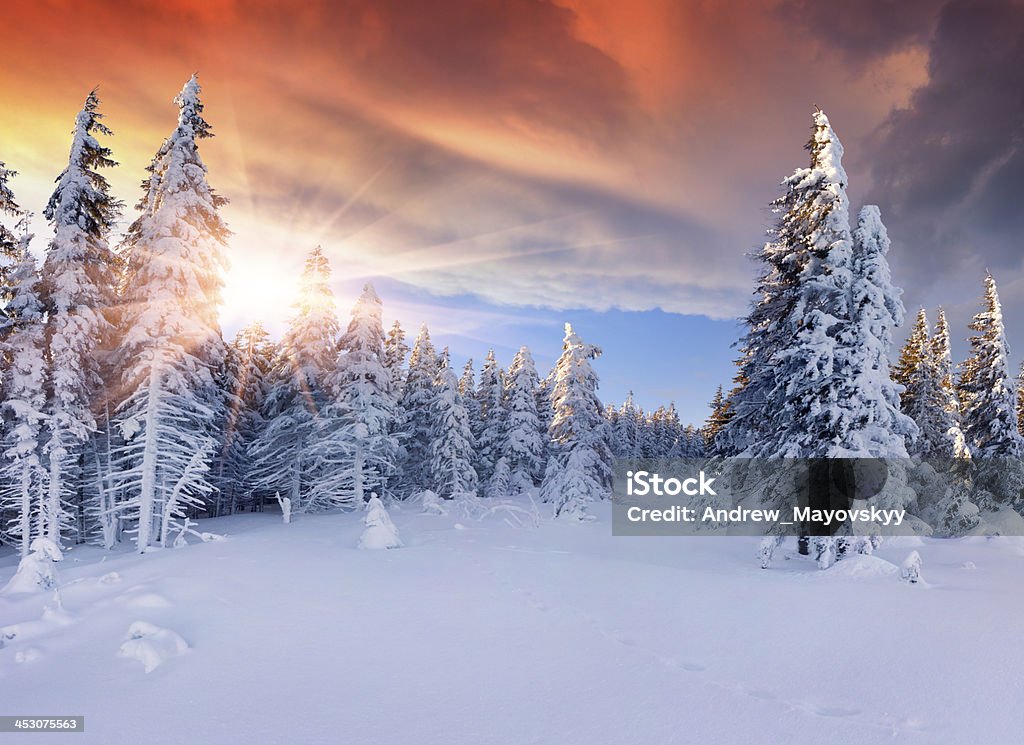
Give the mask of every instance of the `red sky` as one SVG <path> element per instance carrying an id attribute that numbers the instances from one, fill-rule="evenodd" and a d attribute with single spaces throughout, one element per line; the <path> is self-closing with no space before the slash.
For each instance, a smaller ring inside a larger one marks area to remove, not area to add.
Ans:
<path id="1" fill-rule="evenodd" d="M 877 200 L 895 242 L 891 258 L 908 305 L 944 303 L 956 324 L 972 313 L 984 267 L 995 271 L 1011 317 L 1024 302 L 1019 236 L 1023 232 L 1024 98 L 1024 5 L 1018 0 L 732 0 L 484 0 L 312 2 L 109 2 L 38 0 L 5 7 L 5 50 L 0 72 L 0 158 L 21 174 L 13 184 L 22 205 L 39 212 L 66 159 L 70 125 L 88 90 L 98 84 L 119 167 L 109 176 L 117 193 L 131 205 L 151 156 L 174 124 L 172 98 L 192 73 L 199 70 L 208 118 L 218 136 L 201 147 L 214 187 L 232 200 L 224 215 L 235 232 L 224 319 L 227 330 L 258 317 L 278 328 L 289 313 L 295 275 L 308 248 L 321 242 L 332 261 L 342 313 L 367 277 L 384 284 L 387 315 L 471 341 L 505 343 L 517 349 L 524 319 L 537 317 L 556 338 L 564 309 L 666 311 L 727 320 L 744 313 L 754 269 L 744 255 L 762 241 L 779 180 L 803 164 L 813 105 L 825 108 L 845 145 L 852 205 Z M 36 246 L 41 251 L 48 231 L 40 221 Z M 557 310 L 536 314 L 527 305 Z"/>
<path id="2" fill-rule="evenodd" d="M 914 42 L 855 63 L 794 24 L 788 3 L 568 0 L 561 4 L 527 1 L 237 3 L 220 1 L 105 3 L 50 0 L 8 8 L 8 48 L 2 74 L 3 158 L 24 175 L 17 185 L 26 205 L 40 204 L 65 155 L 69 125 L 87 90 L 98 83 L 120 168 L 110 178 L 128 203 L 133 202 L 144 165 L 174 122 L 170 99 L 194 70 L 200 71 L 209 118 L 219 138 L 203 147 L 213 185 L 233 200 L 228 214 L 239 249 L 261 261 L 236 268 L 235 285 L 265 284 L 296 263 L 311 243 L 323 240 L 342 277 L 385 274 L 443 293 L 473 290 L 502 303 L 652 307 L 725 316 L 742 308 L 733 295 L 747 280 L 742 254 L 760 240 L 764 209 L 778 180 L 800 163 L 812 104 L 826 106 L 844 139 L 861 138 L 925 79 L 926 48 Z M 740 221 L 726 217 L 739 209 L 747 213 Z M 607 280 L 597 295 L 586 287 Z"/>

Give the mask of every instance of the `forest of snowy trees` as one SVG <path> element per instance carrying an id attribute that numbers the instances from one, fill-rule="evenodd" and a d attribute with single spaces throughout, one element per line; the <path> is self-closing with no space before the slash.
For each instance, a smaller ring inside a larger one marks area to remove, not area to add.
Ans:
<path id="1" fill-rule="evenodd" d="M 865 206 L 851 224 L 840 143 L 823 111 L 815 113 L 809 165 L 785 179 L 770 240 L 760 252 L 756 300 L 747 317 L 735 387 L 715 394 L 709 419 L 701 427 L 681 423 L 674 404 L 644 413 L 629 397 L 621 407 L 603 407 L 592 363 L 601 351 L 566 326 L 561 357 L 544 378 L 523 346 L 505 370 L 490 352 L 478 372 L 471 360 L 459 374 L 423 325 L 410 345 L 399 322 L 384 329 L 381 299 L 367 283 L 344 324 L 337 316 L 327 258 L 318 246 L 306 258 L 293 317 L 279 342 L 256 322 L 226 342 L 217 321 L 230 232 L 219 213 L 226 200 L 212 189 L 198 147 L 211 133 L 194 76 L 175 99 L 179 119 L 147 169 L 134 219 L 122 235 L 114 236 L 125 205 L 112 195 L 103 171 L 116 165 L 94 91 L 75 120 L 69 159 L 43 212 L 52 230 L 37 266 L 27 214 L 10 189 L 15 173 L 0 163 L 0 207 L 2 391 L 1 540 L 26 554 L 35 538 L 111 546 L 131 540 L 139 551 L 168 544 L 189 531 L 189 519 L 281 503 L 291 514 L 362 507 L 373 499 L 496 499 L 536 491 L 560 518 L 583 519 L 588 503 L 610 495 L 612 457 L 946 458 L 975 480 L 935 495 L 908 476 L 906 505 L 938 515 L 960 532 L 976 524 L 979 510 L 1001 502 L 1020 507 L 1020 469 L 984 469 L 985 459 L 1019 459 L 1024 451 L 1016 381 L 1012 379 L 995 280 L 986 277 L 984 308 L 974 319 L 970 358 L 955 375 L 946 320 L 940 309 L 934 329 L 922 309 L 897 363 L 890 365 L 890 348 L 905 313 L 885 258 L 891 245 L 877 207 Z"/>
<path id="2" fill-rule="evenodd" d="M 53 229 L 40 267 L 31 251 L 30 214 L 18 205 L 10 185 L 16 173 L 0 163 L 0 225 L 3 376 L 2 540 L 26 554 L 36 538 L 61 543 L 91 541 L 109 548 L 128 539 L 141 551 L 174 541 L 197 515 L 222 515 L 278 500 L 293 513 L 362 506 L 376 496 L 402 500 L 427 492 L 439 499 L 502 497 L 542 486 L 557 515 L 581 517 L 588 502 L 608 496 L 610 480 L 609 436 L 591 362 L 601 352 L 566 327 L 562 356 L 542 381 L 529 350 L 522 346 L 505 372 L 490 352 L 475 383 L 472 361 L 458 378 L 446 350 L 436 350 L 424 325 L 409 349 L 402 326 L 382 327 L 382 301 L 367 283 L 345 328 L 337 318 L 327 258 L 318 246 L 307 257 L 294 314 L 282 339 L 275 343 L 258 322 L 242 330 L 231 343 L 223 339 L 218 319 L 229 231 L 218 210 L 227 201 L 209 186 L 198 144 L 213 134 L 203 115 L 199 82 L 193 76 L 175 99 L 179 121 L 148 167 L 136 216 L 115 246 L 114 230 L 125 205 L 112 195 L 103 171 L 115 165 L 94 91 L 75 120 L 69 160 L 43 213 Z"/>

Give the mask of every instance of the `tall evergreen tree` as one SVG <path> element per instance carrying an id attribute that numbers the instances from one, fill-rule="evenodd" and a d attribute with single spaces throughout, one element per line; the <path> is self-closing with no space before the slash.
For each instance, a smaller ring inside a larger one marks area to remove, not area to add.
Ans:
<path id="1" fill-rule="evenodd" d="M 482 369 L 476 396 L 479 410 L 479 419 L 473 433 L 476 439 L 477 469 L 482 480 L 488 480 L 504 449 L 505 431 L 505 418 L 503 408 L 503 372 L 497 363 L 493 349 L 489 349 Z"/>
<path id="2" fill-rule="evenodd" d="M 1019 459 L 1024 457 L 1024 439 L 1017 428 L 1015 391 L 1009 367 L 1009 349 L 1006 337 L 997 287 L 992 275 L 987 274 L 985 281 L 984 309 L 975 315 L 970 327 L 977 334 L 970 339 L 971 353 L 964 366 L 959 388 L 963 409 L 963 429 L 973 453 L 978 459 Z"/>
<path id="3" fill-rule="evenodd" d="M 724 394 L 723 387 L 719 385 L 709 405 L 711 412 L 702 429 L 705 449 L 712 452 L 715 447 L 715 440 L 718 434 L 728 423 L 730 418 L 731 401 Z"/>
<path id="4" fill-rule="evenodd" d="M 601 354 L 600 348 L 582 341 L 567 322 L 562 354 L 555 366 L 551 397 L 554 414 L 549 430 L 555 463 L 547 468 L 541 492 L 543 498 L 553 501 L 555 516 L 584 519 L 588 503 L 609 497 L 611 480 L 611 457 L 602 406 L 597 394 L 598 378 L 590 362 Z"/>
<path id="5" fill-rule="evenodd" d="M 918 435 L 918 429 L 913 420 L 900 411 L 899 386 L 893 382 L 890 371 L 889 355 L 894 329 L 902 324 L 905 311 L 901 300 L 902 290 L 892 284 L 887 256 L 891 243 L 877 206 L 867 205 L 861 209 L 853 236 L 851 271 L 850 322 L 846 333 L 839 338 L 849 373 L 839 380 L 839 396 L 850 413 L 850 447 L 859 454 L 882 458 L 903 458 Z"/>
<path id="6" fill-rule="evenodd" d="M 6 307 L 10 301 L 14 291 L 14 283 L 12 275 L 20 258 L 20 244 L 15 230 L 0 219 L 0 306 Z M 4 162 L 0 160 L 0 217 L 5 216 L 13 218 L 15 223 L 23 219 L 24 213 L 17 203 L 12 190 L 9 185 L 9 181 L 16 176 L 17 172 L 7 168 Z M 0 309 L 0 338 L 6 325 L 3 321 L 4 310 Z"/>
<path id="7" fill-rule="evenodd" d="M 229 403 L 221 433 L 220 451 L 215 466 L 218 487 L 223 510 L 232 513 L 243 507 L 252 505 L 253 488 L 250 479 L 251 464 L 250 451 L 261 436 L 266 425 L 264 410 L 274 358 L 274 345 L 262 324 L 255 322 L 239 331 L 228 350 L 228 374 L 224 380 L 232 387 L 224 393 Z"/>
<path id="8" fill-rule="evenodd" d="M 179 110 L 177 126 L 159 149 L 146 182 L 139 216 L 127 232 L 118 364 L 122 372 L 122 401 L 117 410 L 117 424 L 122 439 L 114 453 L 119 482 L 127 496 L 126 505 L 137 517 L 136 545 L 141 553 L 155 542 L 165 546 L 175 520 L 203 503 L 213 491 L 209 471 L 217 443 L 215 435 L 218 420 L 216 376 L 224 359 L 217 314 L 228 229 L 217 211 L 225 202 L 207 183 L 207 169 L 198 152 L 199 140 L 213 136 L 203 116 L 198 80 L 193 76 L 174 100 Z"/>
<path id="9" fill-rule="evenodd" d="M 812 157 L 809 167 L 799 169 L 782 182 L 786 192 L 772 203 L 773 211 L 781 217 L 771 233 L 771 239 L 756 256 L 763 266 L 755 292 L 757 299 L 746 319 L 747 331 L 741 340 L 740 374 L 747 384 L 731 398 L 733 417 L 723 430 L 721 446 L 731 452 L 764 455 L 792 454 L 803 447 L 797 431 L 779 420 L 786 397 L 790 399 L 786 415 L 792 420 L 793 404 L 806 412 L 812 411 L 814 390 L 832 390 L 815 379 L 791 388 L 790 374 L 803 362 L 811 370 L 829 369 L 829 359 L 810 360 L 812 354 L 830 355 L 833 344 L 827 332 L 833 318 L 848 315 L 843 301 L 850 282 L 848 267 L 852 245 L 848 215 L 847 178 L 841 162 L 843 148 L 823 111 L 815 111 L 812 137 L 806 146 Z M 805 435 L 825 443 L 832 439 L 816 427 Z M 829 405 L 822 413 L 833 413 Z"/>
<path id="10" fill-rule="evenodd" d="M 615 455 L 625 458 L 639 457 L 639 424 L 640 414 L 635 404 L 633 391 L 629 391 L 625 400 L 617 412 L 617 416 L 613 423 L 613 440 L 616 446 Z"/>
<path id="11" fill-rule="evenodd" d="M 389 491 L 389 482 L 398 465 L 398 442 L 392 431 L 396 408 L 391 375 L 385 364 L 385 341 L 382 320 L 382 304 L 372 285 L 366 284 L 354 307 L 349 325 L 340 342 L 340 356 L 330 384 L 333 399 L 325 411 L 325 425 L 315 445 L 317 468 L 313 480 L 312 495 L 315 500 L 343 507 L 362 507 L 372 493 L 385 496 Z"/>
<path id="12" fill-rule="evenodd" d="M 765 267 L 758 282 L 758 299 L 747 319 L 748 331 L 742 341 L 743 359 L 740 375 L 748 382 L 732 400 L 734 416 L 722 431 L 723 446 L 728 450 L 763 457 L 905 457 L 904 438 L 914 428 L 894 407 L 885 349 L 886 336 L 901 311 L 897 290 L 889 283 L 885 252 L 889 246 L 876 211 L 865 211 L 856 248 L 849 223 L 846 174 L 842 164 L 843 149 L 824 112 L 815 112 L 813 134 L 808 146 L 812 163 L 783 181 L 787 192 L 773 204 L 782 217 L 759 256 Z"/>
<path id="13" fill-rule="evenodd" d="M 431 405 L 434 398 L 434 387 L 438 366 L 437 355 L 431 342 L 427 326 L 423 324 L 415 341 L 409 362 L 409 367 L 401 407 L 405 421 L 405 429 L 403 478 L 408 494 L 429 488 L 432 433 L 433 431 Z"/>
<path id="14" fill-rule="evenodd" d="M 545 437 L 536 406 L 536 392 L 539 380 L 533 359 L 528 348 L 524 346 L 519 349 L 506 374 L 503 409 L 506 414 L 506 433 L 503 456 L 510 472 L 508 489 L 513 493 L 520 493 L 534 486 L 543 477 Z"/>
<path id="15" fill-rule="evenodd" d="M 22 557 L 27 556 L 33 539 L 42 536 L 44 511 L 43 496 L 46 492 L 48 474 L 42 459 L 42 441 L 45 418 L 47 364 L 44 355 L 44 310 L 39 295 L 39 277 L 35 260 L 28 248 L 28 233 L 13 247 L 20 255 L 4 277 L 9 295 L 5 309 L 9 324 L 3 340 L 3 352 L 6 359 L 3 408 L 7 420 L 3 435 L 0 481 L 3 490 L 1 504 L 12 516 L 9 523 L 0 527 L 0 533 L 7 542 L 16 542 Z M 14 205 L 12 198 L 6 205 Z"/>
<path id="16" fill-rule="evenodd" d="M 914 371 L 918 369 L 927 353 L 929 341 L 929 327 L 927 313 L 924 308 L 920 308 L 916 317 L 909 336 L 901 350 L 900 357 L 892 372 L 893 380 L 904 389 L 901 395 L 901 404 L 905 412 L 914 408 L 913 397 L 914 393 L 910 389 Z"/>
<path id="17" fill-rule="evenodd" d="M 473 465 L 475 458 L 473 437 L 467 412 L 458 388 L 458 381 L 445 360 L 437 376 L 437 381 L 429 409 L 432 419 L 429 466 L 432 489 L 443 498 L 456 498 L 468 495 L 476 495 L 479 484 L 478 475 Z"/>
<path id="18" fill-rule="evenodd" d="M 314 465 L 311 449 L 324 423 L 323 412 L 329 401 L 328 379 L 336 368 L 339 327 L 333 293 L 330 288 L 330 266 L 319 245 L 307 257 L 299 286 L 299 296 L 289 327 L 281 341 L 273 366 L 268 375 L 268 390 L 263 409 L 266 424 L 260 436 L 249 448 L 251 484 L 258 498 L 279 494 L 289 498 L 294 512 L 306 510 Z"/>
<path id="19" fill-rule="evenodd" d="M 396 319 L 389 330 L 385 342 L 383 363 L 390 376 L 392 393 L 395 400 L 400 401 L 404 392 L 406 358 L 409 352 L 409 347 L 405 341 L 406 335 L 400 324 Z"/>
<path id="20" fill-rule="evenodd" d="M 104 390 L 100 353 L 108 347 L 112 332 L 111 317 L 115 304 L 117 262 L 107 240 L 122 210 L 122 203 L 110 194 L 109 184 L 100 171 L 115 166 L 110 149 L 100 144 L 96 136 L 113 134 L 102 122 L 96 91 L 91 91 L 75 121 L 68 164 L 59 177 L 43 214 L 55 230 L 43 263 L 41 293 L 46 315 L 46 354 L 50 368 L 45 449 L 49 468 L 48 493 L 45 510 L 46 537 L 59 544 L 63 527 L 83 518 L 85 506 L 81 504 L 81 463 L 86 450 L 85 445 L 97 428 L 98 393 Z M 75 502 L 73 515 L 65 509 L 69 499 Z"/>

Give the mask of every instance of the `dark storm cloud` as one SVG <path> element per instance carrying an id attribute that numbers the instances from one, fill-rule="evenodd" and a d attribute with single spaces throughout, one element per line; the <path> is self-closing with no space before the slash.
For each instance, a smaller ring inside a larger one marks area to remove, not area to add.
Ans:
<path id="1" fill-rule="evenodd" d="M 854 2 L 822 2 L 818 0 L 784 0 L 777 10 L 786 22 L 806 30 L 810 39 L 815 39 L 830 51 L 841 50 L 853 63 L 865 63 L 875 56 L 890 54 L 909 44 L 918 44 L 926 41 L 943 0 L 858 0 Z"/>
<path id="2" fill-rule="evenodd" d="M 917 267 L 918 276 L 934 280 L 958 267 L 1018 268 L 1020 262 L 1024 223 L 1021 199 L 1024 187 L 1024 3 L 990 0 L 954 0 L 943 7 L 929 50 L 929 82 L 913 94 L 908 107 L 894 111 L 875 136 L 872 146 L 874 189 L 870 198 L 883 206 L 892 232 L 906 245 L 905 262 Z"/>

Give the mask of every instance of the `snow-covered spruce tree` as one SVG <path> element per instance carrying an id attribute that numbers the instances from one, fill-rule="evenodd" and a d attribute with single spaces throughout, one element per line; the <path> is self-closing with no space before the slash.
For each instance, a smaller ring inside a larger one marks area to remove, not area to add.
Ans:
<path id="1" fill-rule="evenodd" d="M 537 410 L 543 432 L 547 433 L 554 417 L 554 412 L 552 407 L 551 390 L 553 383 L 554 370 L 552 369 L 546 377 L 540 379 L 537 388 Z M 551 446 L 550 439 L 545 442 L 545 458 L 550 454 Z"/>
<path id="2" fill-rule="evenodd" d="M 476 440 L 477 470 L 483 480 L 489 479 L 497 460 L 504 450 L 505 430 L 505 418 L 503 408 L 503 371 L 497 363 L 493 349 L 489 349 L 482 369 L 476 396 L 479 408 L 479 420 L 474 432 Z"/>
<path id="3" fill-rule="evenodd" d="M 1009 350 L 1003 324 L 1001 306 L 995 281 L 990 273 L 985 280 L 984 310 L 975 315 L 970 327 L 977 334 L 970 339 L 971 353 L 964 365 L 959 390 L 963 408 L 963 429 L 974 458 L 976 470 L 975 483 L 1002 503 L 1018 506 L 1023 503 L 1024 473 L 1021 463 L 1024 452 L 1024 439 L 1017 427 L 1015 391 L 1009 367 Z"/>
<path id="4" fill-rule="evenodd" d="M 724 394 L 723 387 L 719 385 L 709 405 L 711 411 L 702 430 L 706 449 L 713 451 L 715 440 L 718 434 L 728 423 L 731 417 L 730 410 L 732 403 Z"/>
<path id="5" fill-rule="evenodd" d="M 598 378 L 590 362 L 601 354 L 600 348 L 582 341 L 567 322 L 561 357 L 556 364 L 550 393 L 554 415 L 549 430 L 555 464 L 548 465 L 541 491 L 541 497 L 554 502 L 554 515 L 578 519 L 584 517 L 588 503 L 610 497 L 611 471 L 611 454 L 608 446 L 607 423 L 603 416 L 603 408 L 597 394 Z"/>
<path id="6" fill-rule="evenodd" d="M 964 414 L 964 431 L 975 454 L 980 458 L 1019 458 L 1024 456 L 1024 440 L 1017 429 L 1014 388 L 1009 367 L 1009 350 L 1002 318 L 1002 312 L 995 281 L 989 273 L 985 280 L 984 309 L 975 316 L 969 328 L 978 333 L 970 339 L 971 353 L 964 366 L 959 388 Z"/>
<path id="7" fill-rule="evenodd" d="M 781 455 L 790 427 L 785 434 L 775 425 L 787 392 L 787 377 L 782 368 L 792 369 L 799 361 L 791 356 L 794 345 L 811 351 L 815 346 L 807 343 L 817 333 L 824 339 L 835 310 L 846 316 L 845 296 L 850 280 L 848 269 L 852 240 L 849 230 L 845 172 L 841 165 L 842 148 L 825 114 L 819 110 L 814 115 L 813 135 L 806 146 L 811 155 L 811 164 L 782 181 L 786 192 L 772 203 L 773 211 L 781 216 L 770 234 L 771 238 L 754 257 L 763 265 L 755 291 L 755 301 L 746 319 L 747 331 L 739 342 L 741 353 L 739 374 L 747 383 L 731 397 L 733 417 L 720 433 L 721 446 L 728 451 L 750 455 Z M 806 332 L 798 345 L 793 343 L 797 331 Z M 816 347 L 823 352 L 831 348 L 831 342 Z M 825 433 L 816 431 L 807 435 L 817 438 Z M 781 356 L 787 352 L 791 357 L 783 363 Z M 834 287 L 826 289 L 822 284 L 823 279 Z"/>
<path id="8" fill-rule="evenodd" d="M 389 330 L 384 345 L 384 354 L 383 363 L 390 376 L 392 395 L 396 401 L 400 401 L 403 394 L 406 373 L 405 368 L 406 358 L 409 352 L 409 346 L 405 343 L 406 334 L 397 319 Z"/>
<path id="9" fill-rule="evenodd" d="M 743 454 L 769 458 L 848 457 L 906 457 L 905 438 L 914 434 L 914 424 L 897 411 L 885 356 L 885 341 L 902 308 L 897 291 L 889 284 L 885 252 L 889 245 L 875 213 L 868 209 L 855 247 L 849 224 L 846 175 L 841 162 L 843 149 L 824 112 L 815 112 L 813 136 L 809 144 L 811 166 L 798 170 L 784 182 L 788 192 L 774 204 L 783 217 L 759 256 L 766 266 L 759 283 L 759 299 L 748 317 L 749 330 L 743 341 L 745 363 L 741 373 L 749 382 L 733 400 L 734 417 L 722 432 L 734 429 L 729 441 L 746 443 Z"/>
<path id="10" fill-rule="evenodd" d="M 634 402 L 634 395 L 631 390 L 618 411 L 617 416 L 612 425 L 613 429 L 613 441 L 616 446 L 615 455 L 624 458 L 639 457 L 639 424 L 640 414 Z"/>
<path id="11" fill-rule="evenodd" d="M 469 495 L 476 496 L 479 484 L 478 475 L 474 467 L 475 456 L 473 436 L 466 408 L 458 389 L 458 381 L 445 360 L 438 374 L 429 410 L 432 425 L 431 432 L 429 469 L 432 490 L 443 498 L 450 499 Z"/>
<path id="12" fill-rule="evenodd" d="M 42 442 L 45 417 L 47 365 L 44 354 L 45 347 L 43 306 L 39 297 L 39 277 L 35 260 L 29 250 L 27 236 L 15 248 L 21 253 L 6 276 L 9 295 L 5 309 L 8 325 L 2 347 L 8 365 L 5 371 L 3 409 L 5 421 L 2 452 L 2 505 L 12 517 L 0 532 L 6 542 L 17 543 L 21 557 L 26 557 L 33 540 L 41 536 L 43 508 L 48 474 L 42 459 Z"/>
<path id="13" fill-rule="evenodd" d="M 431 455 L 430 451 L 433 431 L 431 406 L 434 396 L 434 384 L 437 376 L 438 362 L 435 350 L 431 342 L 427 326 L 423 324 L 415 341 L 410 358 L 405 387 L 400 407 L 405 421 L 405 433 L 402 477 L 405 495 L 409 496 L 430 487 L 431 480 L 430 469 Z"/>
<path id="14" fill-rule="evenodd" d="M 680 457 L 700 458 L 710 454 L 720 454 L 716 452 L 709 453 L 706 444 L 708 440 L 705 436 L 702 430 L 691 425 L 685 425 L 683 433 L 683 439 L 685 443 L 685 450 Z"/>
<path id="15" fill-rule="evenodd" d="M 399 548 L 403 546 L 398 532 L 381 500 L 375 493 L 372 493 L 366 506 L 365 528 L 359 540 L 358 549 L 386 549 Z"/>
<path id="16" fill-rule="evenodd" d="M 80 502 L 82 463 L 88 441 L 97 428 L 97 413 L 104 388 L 101 365 L 104 351 L 109 347 L 113 328 L 110 317 L 116 303 L 116 258 L 107 240 L 121 212 L 122 203 L 110 194 L 109 184 L 100 171 L 115 166 L 110 149 L 99 143 L 96 136 L 112 134 L 102 122 L 96 91 L 91 91 L 75 121 L 68 164 L 59 176 L 43 215 L 55 230 L 42 267 L 41 295 L 46 314 L 46 355 L 50 368 L 45 443 L 49 471 L 47 500 L 44 509 L 45 536 L 59 545 L 63 528 L 72 526 L 81 531 L 85 508 Z"/>
<path id="17" fill-rule="evenodd" d="M 207 169 L 199 155 L 198 141 L 213 135 L 203 117 L 198 80 L 193 76 L 174 100 L 179 110 L 177 126 L 159 149 L 149 171 L 139 216 L 127 232 L 117 362 L 122 374 L 122 397 L 115 416 L 120 439 L 113 452 L 117 480 L 128 500 L 120 507 L 131 510 L 137 520 L 136 546 L 141 553 L 154 543 L 165 545 L 173 522 L 208 499 L 213 490 L 208 469 L 216 448 L 217 403 L 215 376 L 223 359 L 221 334 L 216 317 L 226 260 L 224 252 L 229 231 L 217 211 L 225 202 L 207 183 Z"/>
<path id="18" fill-rule="evenodd" d="M 7 306 L 15 289 L 12 274 L 16 265 L 21 258 L 20 243 L 15 227 L 8 226 L 3 219 L 0 219 L 0 306 Z M 15 224 L 23 219 L 24 213 L 17 203 L 8 182 L 18 173 L 8 168 L 4 162 L 0 160 L 0 217 L 5 216 L 12 218 Z M 0 308 L 0 333 L 7 326 L 3 321 L 3 310 Z"/>
<path id="19" fill-rule="evenodd" d="M 541 428 L 541 423 L 536 407 L 536 392 L 538 384 L 538 376 L 532 356 L 528 348 L 524 346 L 517 352 L 506 375 L 503 408 L 506 418 L 506 430 L 504 456 L 509 472 L 509 491 L 513 494 L 521 493 L 533 487 L 542 478 L 544 465 L 545 435 Z"/>
<path id="20" fill-rule="evenodd" d="M 274 347 L 266 330 L 258 321 L 239 331 L 228 350 L 226 372 L 223 381 L 229 388 L 223 392 L 229 404 L 226 409 L 219 450 L 214 468 L 220 508 L 229 514 L 252 504 L 252 488 L 249 482 L 251 466 L 250 450 L 262 435 L 266 422 L 263 414 L 274 357 Z"/>
<path id="21" fill-rule="evenodd" d="M 910 451 L 913 456 L 927 459 L 942 460 L 969 458 L 964 437 L 959 427 L 957 411 L 949 406 L 949 392 L 944 386 L 945 371 L 948 365 L 948 327 L 945 332 L 945 339 L 929 337 L 927 333 L 927 319 L 923 308 L 919 313 L 914 329 L 903 351 L 902 359 L 908 362 L 904 377 L 906 381 L 904 391 L 901 397 L 903 411 L 914 420 L 919 430 L 919 435 Z M 917 349 L 909 348 L 911 342 L 918 345 Z"/>
<path id="22" fill-rule="evenodd" d="M 390 373 L 384 364 L 384 334 L 382 322 L 382 305 L 372 285 L 366 284 L 356 303 L 346 332 L 340 340 L 340 357 L 330 381 L 332 400 L 325 410 L 325 422 L 313 447 L 315 468 L 311 486 L 311 498 L 315 503 L 350 508 L 362 508 L 371 493 L 386 495 L 389 491 L 389 483 L 398 465 L 398 440 L 391 430 L 396 408 Z"/>
<path id="23" fill-rule="evenodd" d="M 475 438 L 479 434 L 480 412 L 480 405 L 476 395 L 477 389 L 475 378 L 474 359 L 469 358 L 463 368 L 462 375 L 459 380 L 458 389 L 464 403 Z"/>
<path id="24" fill-rule="evenodd" d="M 849 443 L 860 457 L 903 458 L 918 435 L 918 429 L 913 420 L 900 411 L 899 386 L 891 379 L 889 357 L 894 329 L 902 324 L 905 310 L 901 300 L 902 290 L 892 284 L 887 256 L 891 243 L 877 206 L 867 205 L 861 209 L 853 236 L 850 323 L 843 348 L 851 374 L 841 382 L 840 393 L 852 414 L 850 424 L 854 434 Z"/>
<path id="25" fill-rule="evenodd" d="M 258 500 L 279 493 L 289 499 L 293 514 L 306 511 L 313 466 L 311 450 L 324 423 L 322 412 L 329 401 L 328 378 L 336 369 L 339 326 L 333 294 L 329 285 L 330 271 L 329 262 L 318 245 L 308 256 L 300 279 L 298 299 L 294 306 L 295 312 L 281 341 L 271 370 L 268 375 L 267 393 L 262 411 L 265 424 L 260 435 L 249 447 L 250 469 L 249 480 Z"/>
<path id="26" fill-rule="evenodd" d="M 914 394 L 911 390 L 911 380 L 915 372 L 919 367 L 927 353 L 929 341 L 929 326 L 926 309 L 920 307 L 910 333 L 900 353 L 899 359 L 892 372 L 892 379 L 904 388 L 901 394 L 901 404 L 906 412 L 915 407 L 912 401 Z"/>

